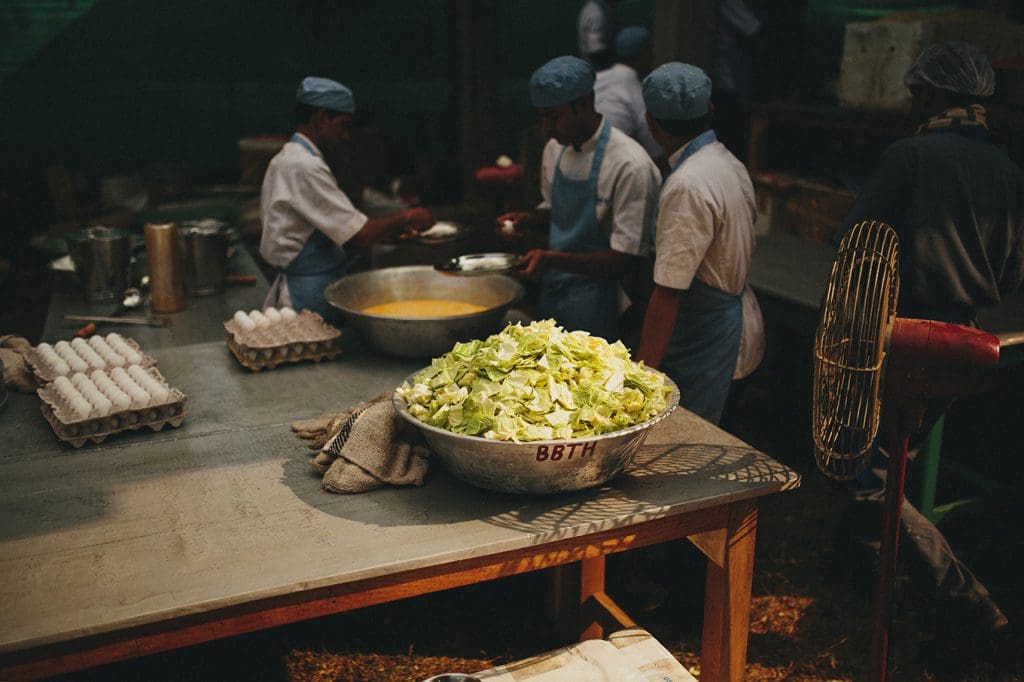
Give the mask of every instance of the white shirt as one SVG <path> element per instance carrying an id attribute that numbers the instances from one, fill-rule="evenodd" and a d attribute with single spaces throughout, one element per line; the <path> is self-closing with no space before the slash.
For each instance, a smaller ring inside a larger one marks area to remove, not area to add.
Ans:
<path id="1" fill-rule="evenodd" d="M 652 136 L 645 118 L 646 110 L 642 94 L 642 85 L 635 69 L 627 65 L 618 63 L 597 73 L 594 87 L 595 99 L 595 109 L 606 117 L 611 124 L 639 142 L 653 159 L 662 156 L 664 152 Z"/>
<path id="2" fill-rule="evenodd" d="M 763 321 L 754 295 L 747 285 L 748 275 L 756 244 L 753 225 L 756 217 L 756 206 L 753 187 L 747 170 L 719 141 L 703 146 L 667 178 L 661 191 L 656 233 L 654 280 L 659 285 L 678 290 L 688 289 L 695 277 L 708 286 L 743 296 L 743 330 L 735 378 L 746 376 L 757 367 L 763 357 L 764 347 Z M 673 153 L 669 160 L 671 166 L 684 152 L 687 145 Z"/>
<path id="3" fill-rule="evenodd" d="M 596 216 L 603 231 L 608 236 L 611 250 L 631 255 L 647 255 L 651 249 L 660 183 L 660 173 L 648 154 L 638 143 L 621 131 L 612 126 L 597 179 Z M 604 128 L 610 124 L 604 119 L 593 136 L 581 145 L 579 151 L 568 145 L 559 166 L 563 176 L 573 180 L 581 180 L 589 177 L 598 138 Z M 550 139 L 544 149 L 541 166 L 541 192 L 543 199 L 538 208 L 549 209 L 555 165 L 563 148 L 556 140 Z"/>
<path id="4" fill-rule="evenodd" d="M 314 144 L 299 134 L 317 153 L 313 153 L 298 142 L 290 141 L 272 159 L 265 174 L 261 190 L 260 209 L 262 228 L 259 254 L 271 265 L 280 269 L 286 268 L 302 249 L 314 230 L 319 230 L 337 244 L 343 244 L 352 238 L 366 223 L 367 217 L 355 207 L 338 185 L 336 179 Z"/>
<path id="5" fill-rule="evenodd" d="M 613 38 L 613 18 L 609 6 L 602 0 L 589 0 L 581 7 L 577 20 L 578 47 L 581 55 L 585 57 L 589 55 L 609 49 Z"/>

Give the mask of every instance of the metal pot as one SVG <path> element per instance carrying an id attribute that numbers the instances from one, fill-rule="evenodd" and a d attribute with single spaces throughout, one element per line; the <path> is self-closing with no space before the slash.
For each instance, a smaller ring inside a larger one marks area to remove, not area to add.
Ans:
<path id="1" fill-rule="evenodd" d="M 486 489 L 510 493 L 547 494 L 574 491 L 601 485 L 620 473 L 630 463 L 652 427 L 670 414 L 679 402 L 679 390 L 666 375 L 663 380 L 673 389 L 664 410 L 645 422 L 620 430 L 596 436 L 562 440 L 521 442 L 502 441 L 458 434 L 421 422 L 409 413 L 404 400 L 394 393 L 391 398 L 400 416 L 419 429 L 433 453 L 439 457 L 454 476 L 468 483 Z M 410 383 L 418 371 L 405 379 Z"/>
<path id="2" fill-rule="evenodd" d="M 224 288 L 224 280 L 230 236 L 229 226 L 225 223 L 213 220 L 186 221 L 181 224 L 180 233 L 182 246 L 183 276 L 185 292 L 191 296 L 211 295 L 222 292 Z"/>
<path id="3" fill-rule="evenodd" d="M 349 324 L 358 331 L 372 348 L 388 354 L 405 357 L 434 357 L 450 351 L 456 342 L 485 337 L 501 330 L 506 310 L 524 295 L 523 286 L 514 279 L 500 275 L 472 278 L 449 277 L 439 273 L 431 266 L 406 266 L 361 272 L 345 276 L 329 285 L 324 294 L 327 301 L 342 312 Z M 461 301 L 484 306 L 487 310 L 466 315 L 423 318 L 401 318 L 368 314 L 363 310 L 370 306 L 391 302 L 416 299 L 441 299 Z"/>
<path id="4" fill-rule="evenodd" d="M 95 226 L 68 233 L 64 237 L 86 299 L 90 302 L 103 302 L 121 299 L 128 284 L 131 256 L 130 236 L 128 232 L 103 226 Z"/>

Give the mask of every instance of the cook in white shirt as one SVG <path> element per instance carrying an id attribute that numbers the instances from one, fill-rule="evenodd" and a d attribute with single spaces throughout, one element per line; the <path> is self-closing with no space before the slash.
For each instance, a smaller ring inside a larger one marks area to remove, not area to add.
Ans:
<path id="1" fill-rule="evenodd" d="M 422 208 L 413 208 L 385 217 L 369 219 L 355 207 L 339 186 L 325 158 L 336 158 L 344 149 L 355 108 L 354 95 L 349 88 L 333 80 L 308 76 L 301 82 L 296 95 L 296 132 L 269 164 L 262 186 L 260 208 L 262 228 L 260 255 L 279 272 L 263 306 L 314 310 L 331 323 L 340 323 L 337 311 L 326 302 L 323 294 L 326 286 L 347 273 L 349 258 L 345 247 L 363 248 L 405 229 L 427 227 L 435 222 L 430 212 Z"/>
<path id="2" fill-rule="evenodd" d="M 542 280 L 539 308 L 541 317 L 552 317 L 569 330 L 581 329 L 610 340 L 618 339 L 619 285 L 648 272 L 645 266 L 650 247 L 660 179 L 656 166 L 640 145 L 605 121 L 594 109 L 594 70 L 587 62 L 575 57 L 558 57 L 538 69 L 530 79 L 531 100 L 540 117 L 542 131 L 549 139 L 543 155 L 541 173 L 542 202 L 534 211 L 509 213 L 498 217 L 499 229 L 506 220 L 512 223 L 512 235 L 499 231 L 505 238 L 519 238 L 525 226 L 548 227 L 548 248 L 527 251 L 520 277 Z"/>
<path id="3" fill-rule="evenodd" d="M 753 228 L 756 212 L 753 187 L 745 167 L 719 142 L 711 128 L 711 81 L 700 68 L 673 61 L 654 70 L 642 83 L 652 134 L 668 152 L 671 173 L 662 187 L 659 206 L 654 274 L 655 287 L 646 313 L 638 356 L 648 365 L 662 370 L 674 380 L 680 389 L 680 405 L 713 423 L 718 423 L 733 379 L 745 376 L 758 366 L 764 351 L 763 321 L 753 293 L 746 284 L 756 243 Z"/>

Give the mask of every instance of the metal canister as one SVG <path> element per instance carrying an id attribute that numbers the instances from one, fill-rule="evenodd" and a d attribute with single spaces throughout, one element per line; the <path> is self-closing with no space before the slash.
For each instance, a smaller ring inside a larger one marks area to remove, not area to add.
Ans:
<path id="1" fill-rule="evenodd" d="M 223 291 L 229 241 L 229 227 L 224 223 L 215 220 L 185 221 L 181 226 L 180 234 L 183 248 L 183 269 L 185 290 L 188 295 L 195 296 L 214 294 Z"/>
<path id="2" fill-rule="evenodd" d="M 102 302 L 120 299 L 128 284 L 131 257 L 130 236 L 127 231 L 113 229 L 103 226 L 95 226 L 66 234 L 65 240 L 86 300 L 90 302 Z"/>
<path id="3" fill-rule="evenodd" d="M 178 228 L 175 223 L 145 224 L 144 230 L 149 274 L 150 299 L 152 312 L 167 313 L 182 310 L 185 306 L 182 273 L 182 256 Z"/>

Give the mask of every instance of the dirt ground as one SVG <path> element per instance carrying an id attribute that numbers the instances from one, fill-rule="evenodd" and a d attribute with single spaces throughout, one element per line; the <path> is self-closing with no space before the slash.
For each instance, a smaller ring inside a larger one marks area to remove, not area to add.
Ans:
<path id="1" fill-rule="evenodd" d="M 811 454 L 806 349 L 796 343 L 789 353 L 772 358 L 743 388 L 729 428 L 743 439 L 804 474 L 802 488 L 764 500 L 760 509 L 747 673 L 750 680 L 862 680 L 867 678 L 873 567 L 850 563 L 838 549 L 837 528 L 846 504 L 842 489 L 816 472 Z M 542 614 L 544 575 L 528 574 L 233 638 L 67 676 L 66 680 L 257 680 L 410 682 L 443 672 L 472 672 L 563 646 Z M 890 680 L 1024 681 L 1024 589 L 1019 578 L 1024 536 L 1019 519 L 1022 504 L 1012 495 L 988 493 L 980 503 L 962 508 L 941 523 L 953 546 L 989 588 L 1011 622 L 995 635 L 954 616 L 924 581 L 915 579 L 907 558 L 902 556 L 891 638 Z M 613 579 L 609 590 L 632 615 L 699 677 L 699 641 L 703 575 L 693 549 L 679 544 L 652 558 L 652 579 L 675 587 L 656 609 L 642 592 L 631 596 L 629 581 Z M 948 417 L 944 461 L 965 461 L 1019 491 L 1024 451 L 1006 426 L 1024 414 L 1020 372 L 1016 373 L 996 397 L 963 402 Z M 944 474 L 939 487 L 939 500 L 979 493 L 980 488 Z"/>

